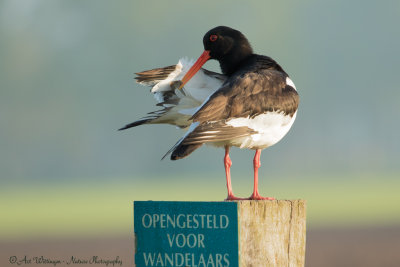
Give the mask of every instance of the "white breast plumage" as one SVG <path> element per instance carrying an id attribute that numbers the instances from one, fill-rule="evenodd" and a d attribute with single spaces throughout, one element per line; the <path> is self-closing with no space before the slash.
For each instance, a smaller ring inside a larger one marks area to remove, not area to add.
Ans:
<path id="1" fill-rule="evenodd" d="M 235 118 L 227 121 L 227 124 L 234 127 L 241 127 L 245 126 L 257 132 L 249 136 L 237 138 L 230 141 L 231 145 L 241 147 L 239 148 L 262 149 L 272 146 L 281 140 L 287 133 L 295 120 L 297 112 L 292 116 L 286 115 L 282 112 L 268 112 L 256 116 L 252 118 Z"/>

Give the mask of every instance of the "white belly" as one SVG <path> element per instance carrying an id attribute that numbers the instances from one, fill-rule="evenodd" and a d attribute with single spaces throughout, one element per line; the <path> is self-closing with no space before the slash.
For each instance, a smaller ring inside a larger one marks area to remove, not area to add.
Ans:
<path id="1" fill-rule="evenodd" d="M 295 120 L 297 112 L 293 116 L 285 115 L 281 112 L 282 113 L 273 112 L 268 112 L 257 116 L 253 118 L 237 118 L 227 121 L 227 124 L 236 127 L 240 127 L 245 126 L 258 132 L 259 133 L 248 136 L 237 138 L 229 141 L 229 143 L 225 143 L 225 145 L 237 146 L 241 148 L 258 149 L 263 149 L 273 145 L 280 141 L 287 133 L 290 129 L 292 125 Z"/>

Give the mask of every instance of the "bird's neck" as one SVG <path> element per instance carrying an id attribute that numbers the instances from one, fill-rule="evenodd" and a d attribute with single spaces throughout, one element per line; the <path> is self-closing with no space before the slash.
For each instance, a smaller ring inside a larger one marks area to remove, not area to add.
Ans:
<path id="1" fill-rule="evenodd" d="M 252 56 L 252 49 L 246 50 L 241 49 L 239 52 L 232 53 L 228 54 L 223 58 L 219 60 L 220 66 L 223 74 L 228 75 L 228 76 L 232 74 L 237 70 L 239 69 L 243 62 L 251 56 Z"/>

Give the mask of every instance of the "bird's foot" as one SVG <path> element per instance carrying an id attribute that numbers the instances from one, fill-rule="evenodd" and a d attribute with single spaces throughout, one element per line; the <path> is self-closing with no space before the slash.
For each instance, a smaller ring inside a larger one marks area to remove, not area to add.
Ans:
<path id="1" fill-rule="evenodd" d="M 233 195 L 228 195 L 228 196 L 225 200 L 225 201 L 229 201 L 242 200 L 246 200 L 246 198 L 243 198 L 237 197 L 232 194 Z"/>
<path id="2" fill-rule="evenodd" d="M 275 200 L 275 198 L 271 197 L 263 197 L 257 193 L 253 193 L 248 199 L 249 200 Z"/>

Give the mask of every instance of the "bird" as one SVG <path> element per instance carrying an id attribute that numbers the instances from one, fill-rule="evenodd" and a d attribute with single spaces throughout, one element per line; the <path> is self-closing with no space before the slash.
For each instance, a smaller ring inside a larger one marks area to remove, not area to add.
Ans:
<path id="1" fill-rule="evenodd" d="M 170 124 L 182 129 L 187 129 L 191 124 L 191 117 L 200 105 L 214 92 L 223 84 L 227 77 L 224 75 L 201 68 L 197 74 L 183 88 L 178 89 L 182 82 L 183 77 L 194 63 L 194 60 L 186 58 L 181 58 L 176 65 L 172 65 L 161 68 L 152 69 L 136 73 L 135 79 L 139 84 L 152 87 L 150 91 L 157 102 L 156 106 L 162 107 L 158 110 L 150 112 L 145 116 L 133 122 L 126 125 L 118 130 L 124 130 L 144 124 Z"/>
<path id="2" fill-rule="evenodd" d="M 204 52 L 184 75 L 181 80 L 175 83 L 174 95 L 184 102 L 183 98 L 179 98 L 179 91 L 185 92 L 193 79 L 198 79 L 205 72 L 202 66 L 209 60 L 218 60 L 223 76 L 214 76 L 220 78 L 221 83 L 217 88 L 207 89 L 210 94 L 198 106 L 194 106 L 182 117 L 174 112 L 175 118 L 167 123 L 174 124 L 187 130 L 183 137 L 168 151 L 164 157 L 170 154 L 171 160 L 178 160 L 186 157 L 204 144 L 225 148 L 224 163 L 227 189 L 228 193 L 226 201 L 241 200 L 273 200 L 273 197 L 264 197 L 259 194 L 258 185 L 258 171 L 261 164 L 260 159 L 262 150 L 279 142 L 287 133 L 295 121 L 299 104 L 299 95 L 293 82 L 289 76 L 277 62 L 268 56 L 255 54 L 247 38 L 238 30 L 225 26 L 218 26 L 208 31 L 203 38 Z M 232 163 L 229 154 L 231 146 L 256 150 L 253 160 L 254 176 L 253 194 L 247 198 L 236 197 L 233 193 L 230 170 Z M 163 116 L 156 118 L 157 113 L 135 123 L 132 127 L 142 123 L 152 122 L 165 116 L 168 112 L 163 111 Z M 182 119 L 186 121 L 181 125 L 178 121 Z M 174 82 L 170 82 L 170 88 L 174 87 Z M 165 104 L 161 104 L 166 109 Z M 175 107 L 179 106 L 180 101 Z"/>

